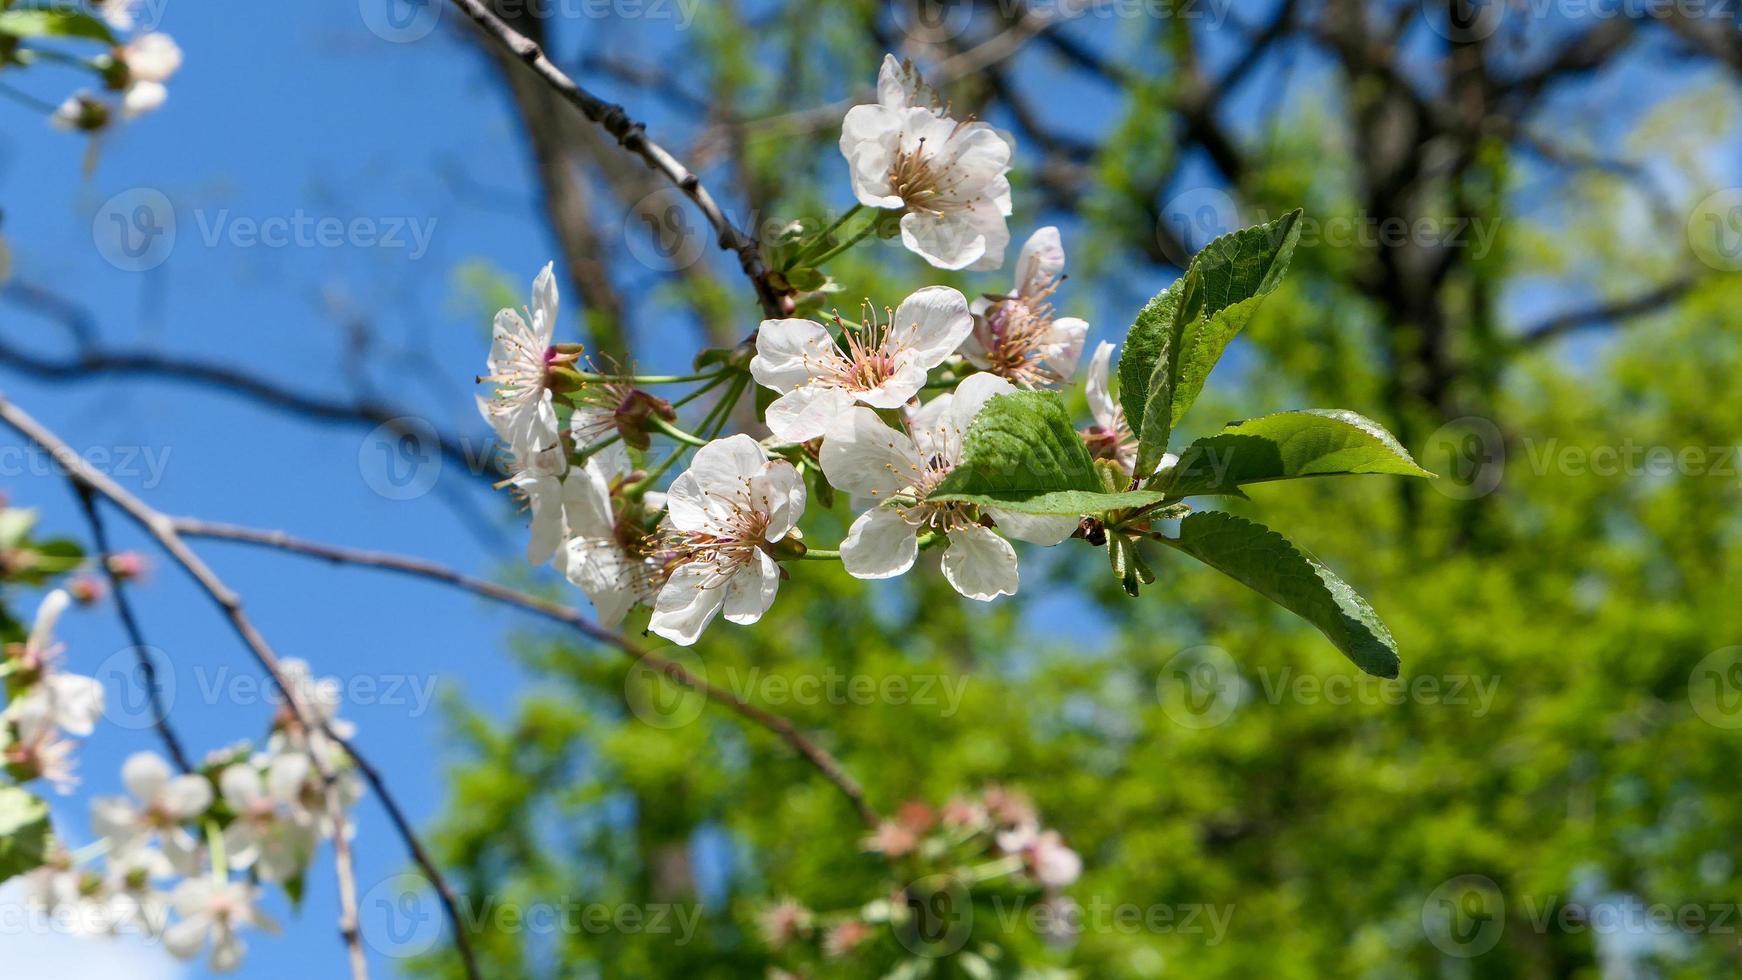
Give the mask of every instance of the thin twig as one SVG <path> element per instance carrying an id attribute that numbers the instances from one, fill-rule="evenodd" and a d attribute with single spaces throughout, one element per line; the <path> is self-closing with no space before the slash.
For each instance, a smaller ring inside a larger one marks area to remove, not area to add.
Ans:
<path id="1" fill-rule="evenodd" d="M 325 779 L 324 796 L 329 818 L 333 824 L 334 862 L 340 902 L 339 931 L 347 949 L 348 959 L 353 980 L 368 980 L 367 960 L 362 947 L 362 938 L 359 925 L 354 864 L 343 805 L 336 782 L 329 773 L 322 773 Z"/>
<path id="2" fill-rule="evenodd" d="M 91 530 L 98 560 L 104 570 L 120 620 L 132 646 L 142 675 L 152 715 L 152 723 L 169 755 L 182 772 L 192 772 L 194 768 L 182 742 L 170 726 L 155 665 L 127 593 L 125 581 L 109 560 L 113 554 L 93 490 L 86 484 L 75 479 L 72 482 Z"/>
<path id="3" fill-rule="evenodd" d="M 745 276 L 750 280 L 765 316 L 773 318 L 785 315 L 781 298 L 771 287 L 758 243 L 729 219 L 696 175 L 664 148 L 645 136 L 645 124 L 631 118 L 622 106 L 596 97 L 584 89 L 546 57 L 541 46 L 509 26 L 480 0 L 452 0 L 483 32 L 497 41 L 546 83 L 554 92 L 611 135 L 624 149 L 642 159 L 647 166 L 665 177 L 694 203 L 716 232 L 719 246 L 736 254 Z"/>
<path id="4" fill-rule="evenodd" d="M 218 606 L 261 667 L 281 689 L 296 721 L 307 731 L 319 730 L 346 751 L 376 794 L 413 857 L 439 895 L 453 931 L 455 944 L 470 980 L 481 980 L 468 933 L 445 877 L 429 855 L 379 773 L 349 740 L 338 734 L 327 721 L 308 709 L 303 690 L 285 678 L 279 659 L 244 611 L 241 599 L 187 546 L 169 517 L 147 505 L 90 464 L 50 430 L 0 394 L 0 419 L 46 452 L 66 469 L 70 478 L 117 505 L 154 538 Z"/>
<path id="5" fill-rule="evenodd" d="M 866 825 L 875 826 L 880 817 L 866 800 L 860 786 L 834 756 L 796 729 L 789 720 L 764 710 L 699 677 L 672 660 L 637 645 L 620 634 L 597 625 L 571 607 L 469 575 L 435 562 L 410 556 L 347 548 L 304 540 L 279 532 L 177 517 L 172 524 L 180 535 L 253 544 L 322 559 L 330 562 L 376 568 L 440 582 L 503 604 L 513 606 L 573 628 L 593 641 L 640 661 L 775 734 L 831 782 L 846 797 Z"/>

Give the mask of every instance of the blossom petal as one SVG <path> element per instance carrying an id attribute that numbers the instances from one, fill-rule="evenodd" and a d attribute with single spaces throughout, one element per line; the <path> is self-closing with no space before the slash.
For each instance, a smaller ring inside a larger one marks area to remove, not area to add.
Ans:
<path id="1" fill-rule="evenodd" d="M 1089 325 L 1084 319 L 1072 317 L 1060 317 L 1054 321 L 1051 339 L 1053 348 L 1044 358 L 1045 366 L 1061 379 L 1069 379 L 1075 374 L 1085 343 Z"/>
<path id="2" fill-rule="evenodd" d="M 998 528 L 1005 536 L 1019 540 L 1048 547 L 1056 545 L 1072 535 L 1080 525 L 1080 517 L 1067 515 L 1031 515 L 990 507 L 987 512 L 997 524 Z"/>
<path id="3" fill-rule="evenodd" d="M 1017 389 L 1007 380 L 994 374 L 982 373 L 972 375 L 960 382 L 948 407 L 948 414 L 945 424 L 957 434 L 965 437 L 974 419 L 987 401 L 999 395 L 1010 393 Z"/>
<path id="4" fill-rule="evenodd" d="M 761 448 L 750 436 L 741 433 L 713 441 L 697 450 L 689 468 L 674 481 L 668 491 L 667 504 L 673 526 L 682 531 L 706 531 L 717 528 L 745 505 L 750 482 L 761 473 L 766 457 Z"/>
<path id="5" fill-rule="evenodd" d="M 594 606 L 598 620 L 603 626 L 614 626 L 619 623 L 640 597 L 636 584 L 637 564 L 618 547 L 614 541 L 589 537 L 574 537 L 567 542 L 563 551 L 563 572 L 570 582 L 582 589 Z"/>
<path id="6" fill-rule="evenodd" d="M 186 820 L 203 814 L 212 802 L 213 796 L 211 785 L 205 777 L 190 774 L 175 777 L 168 782 L 160 802 L 163 810 L 179 820 Z"/>
<path id="7" fill-rule="evenodd" d="M 832 358 L 837 357 L 835 341 L 823 325 L 805 318 L 765 319 L 757 331 L 756 352 L 750 363 L 750 372 L 758 384 L 781 393 L 788 392 L 819 375 Z"/>
<path id="8" fill-rule="evenodd" d="M 900 230 L 904 246 L 940 269 L 957 270 L 974 267 L 987 255 L 987 243 L 984 233 L 962 214 L 940 215 L 910 210 L 900 218 Z"/>
<path id="9" fill-rule="evenodd" d="M 950 530 L 949 534 L 950 544 L 943 557 L 942 566 L 946 579 L 963 597 L 988 602 L 1000 595 L 1015 594 L 1019 581 L 1016 553 L 1010 543 L 990 529 L 979 525 L 970 525 Z"/>
<path id="10" fill-rule="evenodd" d="M 806 504 L 806 489 L 803 479 L 792 464 L 784 460 L 773 460 L 766 463 L 757 484 L 765 502 L 761 507 L 768 519 L 764 534 L 767 541 L 774 542 L 784 538 L 802 517 Z"/>
<path id="11" fill-rule="evenodd" d="M 895 493 L 916 484 L 923 472 L 922 462 L 911 438 L 887 426 L 874 412 L 862 407 L 855 407 L 826 434 L 819 454 L 820 464 L 830 483 L 856 496 L 885 500 Z"/>
<path id="12" fill-rule="evenodd" d="M 735 572 L 725 589 L 724 617 L 729 621 L 742 626 L 756 623 L 772 604 L 776 596 L 781 572 L 773 558 L 761 550 L 752 553 L 750 561 Z"/>
<path id="13" fill-rule="evenodd" d="M 902 575 L 911 568 L 917 556 L 917 530 L 905 521 L 894 508 L 876 507 L 861 514 L 854 522 L 840 548 L 843 566 L 849 574 L 862 579 L 882 579 Z"/>
<path id="14" fill-rule="evenodd" d="M 160 756 L 152 752 L 138 752 L 128 757 L 122 768 L 123 783 L 134 797 L 148 804 L 155 801 L 169 781 L 171 773 L 168 763 Z"/>
<path id="15" fill-rule="evenodd" d="M 895 311 L 893 321 L 896 333 L 902 346 L 913 351 L 924 368 L 929 369 L 936 366 L 957 349 L 972 331 L 973 323 L 967 300 L 958 290 L 943 286 L 931 286 L 920 289 L 906 298 Z"/>
<path id="16" fill-rule="evenodd" d="M 1035 296 L 1062 273 L 1065 265 L 1065 255 L 1058 229 L 1054 226 L 1046 226 L 1035 231 L 1024 244 L 1016 266 L 1015 289 L 1018 296 L 1024 297 Z"/>
<path id="17" fill-rule="evenodd" d="M 775 399 L 765 411 L 765 423 L 776 438 L 784 442 L 795 443 L 805 442 L 822 436 L 832 420 L 848 411 L 855 401 L 853 394 L 834 385 L 818 385 L 801 386 Z"/>
<path id="18" fill-rule="evenodd" d="M 219 782 L 223 799 L 232 810 L 241 811 L 249 809 L 256 803 L 266 798 L 266 790 L 259 775 L 250 764 L 243 763 L 227 766 L 220 775 Z"/>
<path id="19" fill-rule="evenodd" d="M 694 644 L 706 627 L 720 611 L 725 601 L 726 589 L 711 581 L 719 574 L 716 566 L 707 562 L 692 562 L 675 570 L 655 600 L 654 611 L 649 624 L 651 631 L 680 645 L 687 646 Z"/>
<path id="20" fill-rule="evenodd" d="M 559 299 L 553 263 L 548 261 L 532 283 L 531 325 L 533 334 L 543 346 L 548 346 L 553 335 L 557 316 Z"/>
<path id="21" fill-rule="evenodd" d="M 927 368 L 909 352 L 904 352 L 894 372 L 877 386 L 857 393 L 857 401 L 875 408 L 890 409 L 900 408 L 917 395 L 925 386 L 927 374 Z"/>
<path id="22" fill-rule="evenodd" d="M 1089 365 L 1086 382 L 1086 396 L 1091 413 L 1099 427 L 1109 433 L 1116 433 L 1119 407 L 1110 393 L 1110 361 L 1115 347 L 1112 343 L 1104 341 L 1098 345 Z"/>

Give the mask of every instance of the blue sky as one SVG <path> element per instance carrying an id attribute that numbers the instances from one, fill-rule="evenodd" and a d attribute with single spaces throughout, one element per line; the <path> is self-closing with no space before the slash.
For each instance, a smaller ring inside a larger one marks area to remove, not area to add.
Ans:
<path id="1" fill-rule="evenodd" d="M 491 69 L 444 24 L 424 40 L 392 44 L 371 33 L 356 3 L 276 5 L 269 16 L 245 5 L 165 3 L 159 26 L 175 36 L 188 57 L 164 110 L 105 139 L 94 173 L 84 174 L 85 141 L 50 129 L 18 104 L 0 103 L 0 197 L 17 279 L 75 298 L 90 309 L 105 342 L 248 366 L 302 390 L 341 398 L 354 392 L 345 325 L 363 314 L 377 337 L 368 386 L 484 446 L 469 397 L 484 353 L 483 321 L 456 301 L 449 274 L 457 264 L 479 257 L 526 280 L 556 252 L 539 214 L 520 137 Z M 85 453 L 107 455 L 118 479 L 164 511 L 291 531 L 313 539 L 422 555 L 487 575 L 519 546 L 512 531 L 493 548 L 455 517 L 454 499 L 493 519 L 504 514 L 502 500 L 453 467 L 420 470 L 431 490 L 407 497 L 382 468 L 394 448 L 360 429 L 324 427 L 189 386 L 113 379 L 67 386 L 5 374 L 0 388 Z M 504 665 L 503 631 L 526 620 L 429 584 L 212 542 L 197 547 L 237 592 L 278 652 L 346 679 L 362 747 L 383 767 L 413 816 L 427 822 L 443 801 L 444 731 L 434 700 L 454 694 L 493 711 L 510 705 L 524 678 Z M 110 520 L 116 543 L 153 554 L 155 571 L 136 594 L 147 636 L 173 666 L 175 726 L 197 752 L 260 736 L 271 709 L 252 686 L 254 665 L 206 598 L 117 515 Z M 299 917 L 280 907 L 289 936 L 253 940 L 249 976 L 341 975 L 331 865 L 320 863 Z M 158 948 L 96 953 L 53 937 L 5 937 L 6 949 L 45 976 L 77 958 L 80 976 L 204 976 L 198 964 L 179 973 Z M 57 805 L 57 824 L 77 843 L 90 795 L 118 792 L 120 761 L 157 743 L 123 711 L 83 746 L 81 793 Z M 112 222 L 151 192 L 164 195 L 176 216 L 175 242 L 163 263 L 142 272 L 112 263 Z M 405 247 L 252 244 L 252 224 L 324 218 L 400 232 Z M 74 670 L 102 674 L 126 663 L 126 642 L 108 605 L 70 615 L 63 629 Z M 66 483 L 28 465 L 3 477 L 13 505 L 40 507 L 46 529 L 85 536 Z M 358 881 L 365 891 L 406 869 L 405 855 L 372 800 L 359 807 Z M 68 350 L 61 328 L 0 303 L 7 339 L 43 352 Z M 376 973 L 392 974 L 378 907 L 364 907 Z M 642 350 L 649 369 L 682 368 L 686 343 Z M 677 22 L 650 20 L 617 28 L 629 44 L 659 37 Z M 41 97 L 58 99 L 74 80 L 44 72 L 29 83 Z M 657 106 L 631 92 L 604 90 L 658 119 Z M 1096 311 L 1129 305 L 1128 295 L 1093 297 Z M 683 324 L 668 322 L 659 336 L 682 337 Z"/>

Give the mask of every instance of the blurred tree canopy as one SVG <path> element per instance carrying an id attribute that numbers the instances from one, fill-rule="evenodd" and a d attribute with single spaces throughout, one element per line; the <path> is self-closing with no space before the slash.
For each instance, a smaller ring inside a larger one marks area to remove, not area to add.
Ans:
<path id="1" fill-rule="evenodd" d="M 1077 263 L 1059 301 L 1112 337 L 1213 231 L 1304 205 L 1319 234 L 1304 234 L 1291 274 L 1210 384 L 1194 427 L 1306 404 L 1347 404 L 1395 430 L 1441 482 L 1328 480 L 1258 497 L 1268 522 L 1345 573 L 1393 628 L 1405 660 L 1400 682 L 1364 678 L 1313 630 L 1229 581 L 1157 553 L 1158 586 L 1132 602 L 1099 565 L 1023 553 L 1023 595 L 980 608 L 951 600 L 935 569 L 889 583 L 862 583 L 832 567 L 782 584 L 783 599 L 757 628 L 713 631 L 690 663 L 755 700 L 826 673 L 908 683 L 903 696 L 787 698 L 774 706 L 837 754 L 884 813 L 998 783 L 1023 789 L 1084 858 L 1075 934 L 1050 938 L 1028 918 L 979 909 L 968 948 L 992 938 L 1015 953 L 998 971 L 1068 969 L 1083 977 L 1727 976 L 1742 962 L 1738 827 L 1741 693 L 1723 649 L 1742 641 L 1738 446 L 1742 404 L 1728 389 L 1742 367 L 1734 212 L 1711 211 L 1717 252 L 1696 240 L 1733 139 L 1742 36 L 1733 20 L 1668 12 L 1575 16 L 1552 5 L 1369 3 L 1145 4 L 1139 14 L 1046 18 L 1072 5 L 858 2 L 701 5 L 690 31 L 648 22 L 649 46 L 615 43 L 617 23 L 546 20 L 524 5 L 499 8 L 580 77 L 688 139 L 689 159 L 741 216 L 820 219 L 845 196 L 838 123 L 886 50 L 919 58 L 957 108 L 1011 129 L 1018 143 L 1016 233 L 1056 221 Z M 517 637 L 516 652 L 542 679 L 505 721 L 452 704 L 462 764 L 435 840 L 473 900 L 701 905 L 694 937 L 641 929 L 536 934 L 491 922 L 478 939 L 488 976 L 527 976 L 883 976 L 909 958 L 887 935 L 836 961 L 770 949 L 757 918 L 783 896 L 819 910 L 851 908 L 886 895 L 892 876 L 849 804 L 773 737 L 669 689 L 654 725 L 627 704 L 659 683 L 594 651 L 541 634 Z M 589 332 L 604 351 L 645 350 L 651 307 L 605 232 L 629 209 L 658 231 L 659 182 L 482 41 L 523 121 L 533 169 Z M 753 325 L 756 306 L 732 268 L 711 258 L 662 278 L 656 302 L 693 320 L 704 343 L 731 345 Z M 914 274 L 910 257 L 868 247 L 846 261 L 844 305 L 892 296 L 888 273 Z M 1167 910 L 1134 925 L 1106 909 Z M 1636 905 L 1675 911 L 1675 922 L 1648 923 Z M 976 975 L 945 959 L 933 976 Z M 457 975 L 434 953 L 420 970 Z M 493 288 L 474 268 L 467 290 Z"/>

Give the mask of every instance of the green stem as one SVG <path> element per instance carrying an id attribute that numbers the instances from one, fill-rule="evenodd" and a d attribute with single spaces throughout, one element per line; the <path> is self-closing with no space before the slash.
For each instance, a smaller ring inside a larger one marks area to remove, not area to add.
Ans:
<path id="1" fill-rule="evenodd" d="M 42 100 L 36 97 L 4 83 L 0 83 L 0 93 L 5 95 L 33 109 L 46 115 L 52 115 L 58 110 L 58 106 Z"/>
<path id="2" fill-rule="evenodd" d="M 672 402 L 674 408 L 683 406 L 723 383 L 731 376 L 731 372 L 723 372 L 716 375 L 705 384 L 693 390 Z"/>
<path id="3" fill-rule="evenodd" d="M 207 820 L 204 825 L 211 855 L 212 875 L 214 882 L 221 885 L 228 882 L 229 872 L 222 834 L 215 820 Z"/>
<path id="4" fill-rule="evenodd" d="M 637 385 L 655 385 L 688 383 L 711 380 L 724 376 L 728 371 L 718 371 L 687 375 L 611 375 L 592 372 L 576 371 L 571 369 L 565 372 L 585 382 L 625 382 Z"/>
<path id="5" fill-rule="evenodd" d="M 812 267 L 819 267 L 840 254 L 870 234 L 875 227 L 877 222 L 873 219 L 839 244 L 816 258 L 808 260 Z"/>
<path id="6" fill-rule="evenodd" d="M 699 447 L 707 444 L 707 440 L 681 429 L 657 415 L 649 413 L 648 420 L 651 426 L 670 437 L 690 446 Z"/>
<path id="7" fill-rule="evenodd" d="M 803 555 L 799 556 L 799 560 L 836 561 L 841 561 L 841 554 L 839 550 L 823 549 L 807 549 Z"/>
<path id="8" fill-rule="evenodd" d="M 829 237 L 862 209 L 863 205 L 856 203 L 842 214 L 838 218 L 823 229 L 794 257 L 794 263 L 802 261 L 814 253 L 828 241 Z"/>

